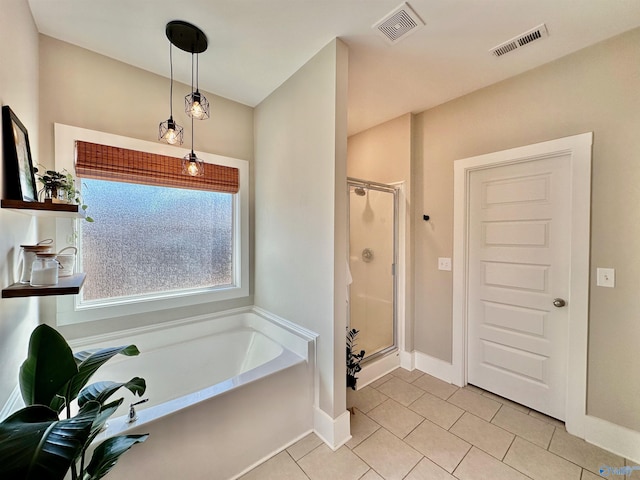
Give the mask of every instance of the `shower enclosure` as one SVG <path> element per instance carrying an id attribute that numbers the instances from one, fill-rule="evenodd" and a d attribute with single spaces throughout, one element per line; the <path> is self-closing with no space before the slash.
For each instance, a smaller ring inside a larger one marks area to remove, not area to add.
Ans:
<path id="1" fill-rule="evenodd" d="M 357 338 L 357 350 L 365 350 L 365 361 L 384 355 L 397 349 L 396 326 L 396 285 L 398 196 L 396 188 L 392 186 L 353 178 L 348 178 L 349 218 L 349 269 L 352 281 L 349 286 L 349 326 L 360 331 Z"/>

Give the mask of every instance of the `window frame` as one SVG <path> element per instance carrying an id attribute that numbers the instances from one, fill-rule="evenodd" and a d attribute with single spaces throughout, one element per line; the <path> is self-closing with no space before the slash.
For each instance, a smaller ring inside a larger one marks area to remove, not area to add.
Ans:
<path id="1" fill-rule="evenodd" d="M 200 304 L 249 297 L 249 166 L 248 161 L 204 152 L 196 152 L 204 162 L 239 168 L 240 187 L 238 193 L 234 194 L 233 243 L 233 282 L 232 286 L 193 289 L 131 297 L 99 303 L 83 304 L 79 295 L 61 296 L 57 298 L 57 325 L 61 326 L 153 312 L 167 309 L 184 308 Z M 111 145 L 122 148 L 178 157 L 186 155 L 190 150 L 179 147 L 85 129 L 56 123 L 54 127 L 55 135 L 55 169 L 60 170 L 64 169 L 74 173 L 75 140 Z M 82 228 L 81 223 L 73 224 L 80 221 L 65 219 L 57 219 L 55 237 L 58 250 L 67 244 L 66 239 L 70 232 L 70 228 Z M 80 243 L 78 257 L 81 258 Z"/>

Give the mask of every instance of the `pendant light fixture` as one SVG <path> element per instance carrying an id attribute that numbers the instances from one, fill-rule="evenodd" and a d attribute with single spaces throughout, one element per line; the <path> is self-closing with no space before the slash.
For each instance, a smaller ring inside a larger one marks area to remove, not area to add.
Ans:
<path id="1" fill-rule="evenodd" d="M 192 119 L 203 120 L 208 119 L 210 115 L 209 103 L 205 96 L 199 92 L 198 84 L 199 76 L 199 58 L 198 54 L 195 54 L 196 60 L 196 90 L 193 92 L 193 79 L 194 59 L 194 55 L 192 52 L 192 78 L 191 93 L 185 96 L 185 111 Z"/>
<path id="2" fill-rule="evenodd" d="M 172 114 L 172 103 L 173 81 L 172 51 L 172 45 L 170 42 L 170 115 L 169 119 L 159 124 L 159 134 L 158 139 L 170 144 L 177 144 L 181 145 L 183 142 L 183 128 L 175 123 Z"/>
<path id="3" fill-rule="evenodd" d="M 191 152 L 183 157 L 182 162 L 182 173 L 187 174 L 193 176 L 200 176 L 204 175 L 204 162 L 196 156 L 193 150 L 193 138 L 194 134 L 193 123 L 194 118 L 192 115 L 191 120 L 191 128 L 192 140 L 191 138 L 192 147 Z"/>
<path id="4" fill-rule="evenodd" d="M 194 134 L 193 123 L 194 118 L 199 119 L 205 119 L 209 118 L 209 103 L 205 97 L 199 91 L 197 86 L 198 82 L 196 77 L 196 89 L 194 92 L 193 85 L 194 55 L 204 52 L 207 48 L 208 44 L 207 38 L 203 31 L 197 27 L 187 22 L 179 20 L 170 21 L 166 26 L 166 35 L 170 42 L 181 50 L 191 53 L 192 57 L 191 84 L 191 93 L 185 97 L 185 108 L 186 112 L 191 118 L 191 152 L 184 157 L 182 161 L 182 173 L 194 176 L 199 176 L 204 175 L 204 162 L 197 157 L 193 149 L 194 141 Z M 172 116 L 167 122 L 172 121 Z"/>

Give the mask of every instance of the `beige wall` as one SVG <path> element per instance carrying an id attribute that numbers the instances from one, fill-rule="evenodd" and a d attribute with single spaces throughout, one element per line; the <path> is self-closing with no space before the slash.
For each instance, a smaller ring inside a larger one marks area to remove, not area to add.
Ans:
<path id="1" fill-rule="evenodd" d="M 165 78 L 47 36 L 40 35 L 40 163 L 47 166 L 54 165 L 54 122 L 151 141 L 157 141 L 158 124 L 169 117 L 169 80 Z M 243 159 L 253 163 L 253 108 L 204 92 L 211 103 L 211 119 L 194 123 L 195 135 L 195 150 Z M 152 313 L 62 327 L 60 329 L 67 338 L 72 338 L 164 321 L 252 304 L 252 297 L 238 299 Z M 191 125 L 184 111 L 184 97 L 191 87 L 175 82 L 174 86 L 173 113 L 176 122 L 185 128 L 185 147 L 190 145 Z M 55 299 L 41 299 L 41 321 L 55 325 Z M 53 235 L 54 223 L 49 221 L 39 224 L 43 233 Z M 177 64 L 174 54 L 174 69 Z"/>
<path id="2" fill-rule="evenodd" d="M 157 141 L 158 124 L 169 117 L 169 79 L 44 35 L 40 35 L 40 93 L 41 103 L 40 114 L 42 163 L 54 162 L 53 123 L 59 123 L 151 141 Z M 205 121 L 194 121 L 196 150 L 252 161 L 253 156 L 253 108 L 204 92 L 211 104 L 211 117 Z M 173 115 L 176 122 L 185 128 L 185 145 L 190 145 L 191 122 L 184 111 L 184 97 L 191 90 L 188 85 L 174 82 L 173 97 Z M 174 53 L 174 69 L 178 67 L 179 53 Z M 167 57 L 167 76 L 169 73 L 169 61 Z"/>
<path id="3" fill-rule="evenodd" d="M 412 233 L 413 227 L 410 222 L 413 217 L 411 210 L 411 146 L 413 117 L 410 113 L 351 136 L 348 139 L 347 176 L 351 177 L 388 184 L 401 182 L 405 184 L 406 222 L 405 249 L 406 253 L 405 288 L 405 348 L 408 352 L 413 350 L 413 303 L 412 285 L 413 273 L 411 255 Z"/>
<path id="4" fill-rule="evenodd" d="M 437 256 L 452 256 L 453 185 L 453 160 L 590 131 L 594 131 L 592 197 L 591 273 L 588 368 L 588 413 L 640 432 L 640 364 L 637 360 L 640 341 L 640 298 L 638 294 L 640 222 L 640 166 L 640 94 L 640 28 L 521 75 L 422 113 L 415 119 L 423 132 L 416 138 L 420 147 L 416 153 L 415 188 L 422 193 L 422 209 L 433 218 L 416 229 L 416 304 L 415 345 L 417 350 L 447 361 L 451 361 L 451 308 L 452 280 L 450 272 L 437 271 Z M 616 269 L 616 288 L 595 287 L 595 267 L 611 267 Z"/>
<path id="5" fill-rule="evenodd" d="M 345 411 L 345 353 L 344 349 L 346 318 L 346 98 L 347 50 L 342 42 L 334 40 L 315 56 L 258 106 L 255 111 L 256 151 L 255 304 L 319 334 L 317 360 L 320 377 L 319 407 L 333 419 Z"/>
<path id="6" fill-rule="evenodd" d="M 384 183 L 409 182 L 410 178 L 411 158 L 411 132 L 412 114 L 406 114 L 399 117 L 352 136 L 348 138 L 347 176 Z"/>
<path id="7" fill-rule="evenodd" d="M 20 0 L 3 0 L 0 16 L 0 30 L 3 38 L 0 47 L 0 104 L 9 105 L 27 129 L 33 154 L 37 154 L 39 133 L 38 124 L 38 34 L 26 1 Z M 0 299 L 0 407 L 2 407 L 17 383 L 19 366 L 26 357 L 29 336 L 33 328 L 37 325 L 38 311 L 37 300 L 30 298 Z M 19 280 L 18 266 L 20 245 L 36 243 L 38 236 L 36 222 L 33 217 L 0 209 L 0 283 L 3 288 Z M 0 184 L 4 183 L 3 170 L 0 167 Z M 0 147 L 0 158 L 3 151 Z"/>

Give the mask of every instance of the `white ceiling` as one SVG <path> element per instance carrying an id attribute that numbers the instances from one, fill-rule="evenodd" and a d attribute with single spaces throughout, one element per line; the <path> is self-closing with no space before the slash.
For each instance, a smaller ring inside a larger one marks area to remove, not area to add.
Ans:
<path id="1" fill-rule="evenodd" d="M 388 44 L 370 27 L 401 4 L 400 0 L 36 0 L 28 0 L 39 32 L 167 77 L 169 42 L 165 35 L 165 24 L 174 19 L 184 20 L 199 26 L 209 38 L 209 49 L 200 55 L 200 88 L 250 106 L 258 104 L 336 36 L 349 45 L 349 133 L 355 133 L 408 112 L 419 112 L 530 69 L 640 25 L 640 0 L 409 0 L 409 4 L 427 25 L 394 45 Z M 489 49 L 541 24 L 546 24 L 550 36 L 499 58 L 488 53 Z M 175 79 L 190 83 L 190 55 L 174 54 Z"/>

